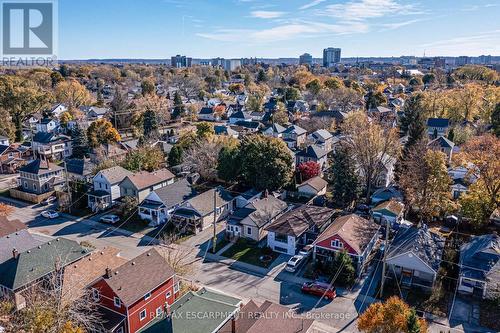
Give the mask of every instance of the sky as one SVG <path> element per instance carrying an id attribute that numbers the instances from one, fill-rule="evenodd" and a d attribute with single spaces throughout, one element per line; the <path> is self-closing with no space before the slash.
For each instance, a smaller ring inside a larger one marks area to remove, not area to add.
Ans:
<path id="1" fill-rule="evenodd" d="M 306 52 L 316 57 L 322 57 L 322 50 L 327 47 L 341 47 L 343 57 L 394 56 L 408 55 L 421 56 L 454 56 L 465 55 L 474 56 L 485 54 L 500 55 L 500 0 L 250 0 L 58 0 L 59 59 L 126 58 L 165 59 L 179 53 L 195 58 L 223 57 L 228 58 L 257 57 L 261 58 L 296 57 Z"/>

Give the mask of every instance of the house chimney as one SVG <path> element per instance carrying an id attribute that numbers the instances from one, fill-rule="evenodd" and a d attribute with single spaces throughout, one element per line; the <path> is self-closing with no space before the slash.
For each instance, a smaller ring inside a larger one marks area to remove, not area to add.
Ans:
<path id="1" fill-rule="evenodd" d="M 266 189 L 263 194 L 263 198 L 268 198 L 269 193 L 267 189 Z"/>
<path id="2" fill-rule="evenodd" d="M 106 278 L 110 278 L 112 277 L 112 273 L 110 268 L 108 266 L 105 271 L 105 276 Z"/>
<path id="3" fill-rule="evenodd" d="M 13 248 L 12 253 L 14 259 L 17 259 L 19 255 L 19 253 L 16 248 Z"/>

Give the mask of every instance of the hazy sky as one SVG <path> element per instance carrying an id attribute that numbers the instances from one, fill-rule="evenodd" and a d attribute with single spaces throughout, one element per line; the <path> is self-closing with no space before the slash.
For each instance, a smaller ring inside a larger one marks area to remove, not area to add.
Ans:
<path id="1" fill-rule="evenodd" d="M 476 55 L 487 54 L 500 55 L 500 0 L 278 0 L 59 0 L 59 59 L 111 58 L 168 58 L 172 55 L 183 54 L 197 58 L 227 57 L 297 57 L 306 51 L 316 57 L 321 57 L 323 47 L 342 47 L 342 57 L 371 56 L 430 55 Z"/>

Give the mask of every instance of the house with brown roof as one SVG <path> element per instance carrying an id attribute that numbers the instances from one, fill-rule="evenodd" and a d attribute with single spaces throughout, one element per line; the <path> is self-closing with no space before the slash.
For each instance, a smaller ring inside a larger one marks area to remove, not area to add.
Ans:
<path id="1" fill-rule="evenodd" d="M 305 181 L 301 184 L 297 185 L 297 190 L 299 194 L 309 197 L 312 197 L 326 194 L 328 182 L 323 179 L 319 176 L 316 176 Z"/>
<path id="2" fill-rule="evenodd" d="M 10 220 L 6 217 L 4 216 L 0 216 L 0 237 L 3 237 L 17 231 L 23 230 L 27 228 L 26 224 L 17 219 Z"/>
<path id="3" fill-rule="evenodd" d="M 174 183 L 175 176 L 167 169 L 161 169 L 153 172 L 141 171 L 125 177 L 119 185 L 121 196 L 128 196 L 135 197 L 140 203 L 153 191 Z"/>
<path id="4" fill-rule="evenodd" d="M 313 258 L 322 262 L 327 262 L 332 261 L 337 253 L 345 250 L 351 258 L 359 275 L 362 271 L 367 259 L 377 240 L 379 227 L 376 223 L 365 219 L 355 214 L 350 214 L 336 219 L 320 234 L 313 244 Z"/>
<path id="5" fill-rule="evenodd" d="M 385 224 L 386 222 L 390 222 L 393 227 L 396 223 L 400 223 L 403 219 L 404 211 L 404 204 L 396 200 L 392 199 L 381 203 L 372 209 L 372 215 L 374 220 L 381 223 Z"/>
<path id="6" fill-rule="evenodd" d="M 152 249 L 125 263 L 115 268 L 106 268 L 104 274 L 95 282 L 90 287 L 95 301 L 99 303 L 105 321 L 104 325 L 107 331 L 117 333 L 134 333 L 139 331 L 155 318 L 162 315 L 174 302 L 180 288 L 175 280 L 175 272 L 160 253 L 156 250 Z"/>
<path id="7" fill-rule="evenodd" d="M 325 230 L 332 221 L 334 213 L 332 209 L 321 207 L 304 205 L 289 211 L 283 214 L 277 219 L 265 228 L 268 233 L 267 244 L 273 251 L 293 255 L 305 245 L 312 244 L 319 234 Z"/>
<path id="8" fill-rule="evenodd" d="M 119 256 L 119 250 L 112 247 L 105 247 L 105 248 L 98 250 L 66 267 L 63 275 L 62 292 L 62 296 L 65 301 L 71 302 L 85 295 L 85 289 L 99 279 L 106 273 L 106 269 L 115 269 L 128 261 L 124 258 Z"/>

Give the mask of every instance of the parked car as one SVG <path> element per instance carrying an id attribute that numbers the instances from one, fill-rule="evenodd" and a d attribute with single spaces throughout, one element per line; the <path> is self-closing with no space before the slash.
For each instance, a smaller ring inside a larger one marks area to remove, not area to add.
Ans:
<path id="1" fill-rule="evenodd" d="M 41 215 L 42 216 L 46 218 L 53 219 L 59 217 L 59 213 L 57 211 L 51 210 L 46 210 L 42 212 Z"/>
<path id="2" fill-rule="evenodd" d="M 323 296 L 328 299 L 333 300 L 336 296 L 336 291 L 335 287 L 329 285 L 328 283 L 315 281 L 316 282 L 307 282 L 302 285 L 301 291 L 304 293 L 310 294 L 318 296 Z"/>
<path id="3" fill-rule="evenodd" d="M 100 218 L 100 222 L 113 224 L 119 221 L 119 217 L 116 215 L 105 215 Z"/>
<path id="4" fill-rule="evenodd" d="M 304 257 L 301 255 L 295 255 L 290 259 L 285 267 L 285 270 L 292 273 L 296 271 L 299 267 L 303 261 Z"/>
<path id="5" fill-rule="evenodd" d="M 313 249 L 313 246 L 309 244 L 310 245 L 306 245 L 299 251 L 299 255 L 303 256 L 305 258 L 309 257 L 312 253 Z"/>
<path id="6" fill-rule="evenodd" d="M 57 201 L 57 198 L 55 196 L 51 196 L 47 198 L 41 202 L 42 207 L 43 206 L 47 206 L 52 204 Z"/>

